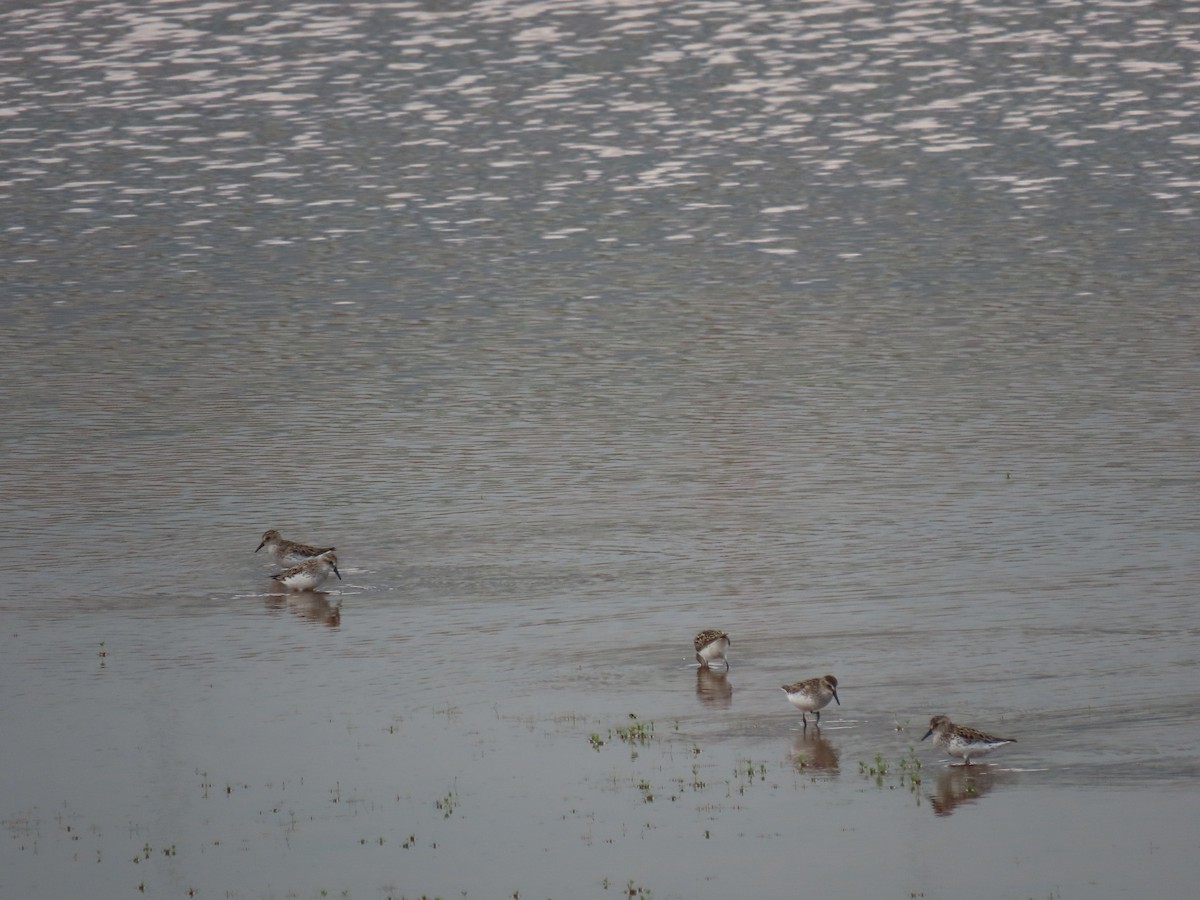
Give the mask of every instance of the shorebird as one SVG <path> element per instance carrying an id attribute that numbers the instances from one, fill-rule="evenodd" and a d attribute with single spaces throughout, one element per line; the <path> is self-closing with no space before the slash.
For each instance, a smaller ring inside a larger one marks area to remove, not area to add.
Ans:
<path id="1" fill-rule="evenodd" d="M 939 747 L 952 756 L 962 758 L 965 765 L 971 765 L 971 757 L 983 756 L 1005 745 L 1016 742 L 1016 739 L 993 736 L 967 726 L 955 725 L 946 715 L 936 715 L 931 718 L 930 727 L 921 740 L 934 736 L 934 745 Z"/>
<path id="2" fill-rule="evenodd" d="M 816 712 L 816 726 L 819 727 L 820 717 L 820 710 L 827 706 L 831 699 L 840 704 L 837 692 L 838 681 L 832 674 L 808 679 L 781 687 L 787 696 L 788 701 L 802 713 L 802 720 L 806 729 L 807 725 L 806 712 Z"/>
<path id="3" fill-rule="evenodd" d="M 723 631 L 715 629 L 707 629 L 698 633 L 694 639 L 694 646 L 697 660 L 701 668 L 709 668 L 712 662 L 719 659 L 724 663 L 724 667 L 728 669 L 729 663 L 726 657 L 726 650 L 731 644 L 728 634 Z"/>
<path id="4" fill-rule="evenodd" d="M 284 539 L 276 529 L 270 529 L 263 533 L 261 542 L 255 552 L 267 547 L 270 554 L 280 565 L 293 565 L 334 550 L 334 547 L 321 548 Z"/>
<path id="5" fill-rule="evenodd" d="M 335 554 L 330 551 L 318 556 L 316 556 L 272 576 L 277 581 L 292 591 L 311 591 L 320 586 L 328 577 L 331 572 L 341 579 Z"/>

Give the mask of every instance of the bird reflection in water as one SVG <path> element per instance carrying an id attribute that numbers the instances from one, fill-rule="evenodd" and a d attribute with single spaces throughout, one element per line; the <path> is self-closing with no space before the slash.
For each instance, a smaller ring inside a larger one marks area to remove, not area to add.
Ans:
<path id="1" fill-rule="evenodd" d="M 702 704 L 724 707 L 731 705 L 733 689 L 729 681 L 725 670 L 715 670 L 706 667 L 696 669 L 696 695 Z"/>
<path id="2" fill-rule="evenodd" d="M 305 591 L 285 595 L 275 594 L 266 596 L 266 607 L 273 612 L 285 609 L 312 623 L 334 628 L 340 626 L 341 602 L 331 603 L 327 592 Z"/>
<path id="3" fill-rule="evenodd" d="M 835 774 L 839 767 L 838 753 L 831 743 L 822 736 L 819 730 L 801 732 L 795 737 L 789 754 L 793 765 L 798 771 L 805 772 L 819 770 Z"/>
<path id="4" fill-rule="evenodd" d="M 309 591 L 291 595 L 287 599 L 289 609 L 301 617 L 314 623 L 324 625 L 328 627 L 336 627 L 340 625 L 341 606 L 340 602 L 331 603 L 327 593 Z"/>
<path id="5" fill-rule="evenodd" d="M 1008 780 L 1009 773 L 984 765 L 974 765 L 969 768 L 962 766 L 948 767 L 938 774 L 934 794 L 930 799 L 931 806 L 936 816 L 949 816 L 960 806 L 976 802 L 1002 782 Z"/>

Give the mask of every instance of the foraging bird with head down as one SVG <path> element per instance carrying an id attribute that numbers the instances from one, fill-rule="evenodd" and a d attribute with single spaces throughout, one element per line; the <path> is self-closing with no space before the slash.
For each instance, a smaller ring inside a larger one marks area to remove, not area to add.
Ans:
<path id="1" fill-rule="evenodd" d="M 698 633 L 694 639 L 694 646 L 698 663 L 702 669 L 709 668 L 711 663 L 719 659 L 723 662 L 725 668 L 729 669 L 729 663 L 726 657 L 726 652 L 731 643 L 727 632 L 715 629 L 707 629 Z"/>

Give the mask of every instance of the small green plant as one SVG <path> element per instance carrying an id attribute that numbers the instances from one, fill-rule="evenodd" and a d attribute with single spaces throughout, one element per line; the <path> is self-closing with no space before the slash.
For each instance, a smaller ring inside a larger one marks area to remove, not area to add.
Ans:
<path id="1" fill-rule="evenodd" d="M 606 736 L 593 731 L 588 738 L 589 743 L 594 750 L 598 751 L 602 747 L 616 739 L 633 747 L 633 758 L 637 758 L 637 748 L 647 746 L 654 738 L 655 726 L 653 722 L 643 722 L 638 720 L 636 714 L 629 713 L 630 724 L 622 726 L 617 726 L 609 728 Z"/>
<path id="2" fill-rule="evenodd" d="M 735 776 L 740 778 L 744 776 L 747 781 L 753 782 L 756 778 L 759 780 L 765 780 L 766 770 L 766 763 L 755 764 L 751 759 L 740 760 L 737 769 L 735 769 Z"/>
<path id="3" fill-rule="evenodd" d="M 899 779 L 901 784 L 908 782 L 910 792 L 917 793 L 922 782 L 920 772 L 922 765 L 920 760 L 917 756 L 914 748 L 910 746 L 908 756 L 902 758 L 897 762 L 901 773 Z"/>
<path id="4" fill-rule="evenodd" d="M 883 758 L 882 754 L 876 754 L 873 764 L 860 761 L 859 766 L 860 774 L 868 778 L 873 778 L 877 787 L 882 788 L 889 774 L 895 775 L 896 783 L 889 786 L 893 789 L 898 786 L 907 788 L 920 799 L 919 790 L 922 780 L 920 772 L 922 763 L 911 746 L 907 755 L 899 759 L 893 769 Z"/>
<path id="5" fill-rule="evenodd" d="M 654 722 L 643 722 L 639 721 L 624 727 L 619 726 L 612 730 L 620 740 L 631 745 L 645 746 L 653 739 L 654 727 Z M 632 713 L 630 718 L 634 718 Z"/>
<path id="6" fill-rule="evenodd" d="M 859 765 L 860 773 L 866 777 L 871 777 L 875 779 L 877 786 L 882 786 L 884 778 L 888 770 L 887 764 L 883 759 L 882 754 L 876 753 L 874 764 L 870 764 L 860 761 Z"/>
<path id="7" fill-rule="evenodd" d="M 643 778 L 638 784 L 638 788 L 642 793 L 644 802 L 649 803 L 653 802 L 654 799 L 654 795 L 649 781 Z"/>
<path id="8" fill-rule="evenodd" d="M 727 796 L 731 796 L 735 790 L 739 794 L 745 794 L 747 788 L 753 785 L 756 780 L 761 782 L 766 780 L 767 767 L 765 763 L 755 763 L 749 759 L 744 759 L 737 762 L 732 779 L 726 780 L 727 790 Z"/>
<path id="9" fill-rule="evenodd" d="M 449 818 L 453 813 L 458 803 L 458 797 L 456 791 L 452 788 L 445 797 L 437 801 L 435 805 L 437 809 L 443 811 L 444 818 Z"/>

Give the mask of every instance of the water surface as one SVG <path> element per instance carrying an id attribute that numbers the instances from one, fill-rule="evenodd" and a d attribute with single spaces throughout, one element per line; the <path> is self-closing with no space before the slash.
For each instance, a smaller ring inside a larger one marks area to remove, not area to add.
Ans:
<path id="1" fill-rule="evenodd" d="M 0 787 L 0 897 L 637 896 L 867 897 L 1191 897 L 1200 810 L 1197 786 L 1198 331 L 1195 307 L 1199 15 L 1187 6 L 1145 3 L 179 3 L 43 4 L 0 11 L 0 310 L 5 579 L 0 656 L 7 765 Z M 251 552 L 266 528 L 337 548 L 343 576 L 324 595 L 272 596 L 269 562 Z M 974 773 L 956 772 L 920 737 L 935 712 L 1019 739 Z M 778 685 L 832 671 L 843 686 L 819 733 L 801 730 Z M 729 674 L 695 672 L 690 636 L 715 625 L 733 635 Z"/>

